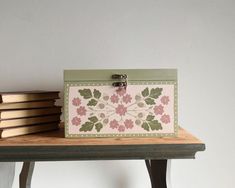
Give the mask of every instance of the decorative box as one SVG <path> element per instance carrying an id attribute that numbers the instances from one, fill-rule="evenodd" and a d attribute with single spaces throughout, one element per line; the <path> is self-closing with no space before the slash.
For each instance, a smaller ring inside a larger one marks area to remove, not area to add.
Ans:
<path id="1" fill-rule="evenodd" d="M 177 135 L 177 70 L 173 69 L 130 69 L 126 70 L 122 69 L 112 70 L 64 70 L 64 86 L 65 94 L 64 98 L 65 130 L 65 137 L 73 138 L 82 137 L 168 137 Z"/>

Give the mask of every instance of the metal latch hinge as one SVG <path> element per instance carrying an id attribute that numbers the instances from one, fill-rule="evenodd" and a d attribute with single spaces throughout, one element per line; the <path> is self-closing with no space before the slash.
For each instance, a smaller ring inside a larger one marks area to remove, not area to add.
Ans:
<path id="1" fill-rule="evenodd" d="M 112 79 L 116 79 L 121 81 L 115 82 L 114 82 L 111 84 L 115 87 L 122 88 L 126 89 L 127 85 L 127 80 L 128 76 L 125 74 L 113 74 L 112 77 Z"/>

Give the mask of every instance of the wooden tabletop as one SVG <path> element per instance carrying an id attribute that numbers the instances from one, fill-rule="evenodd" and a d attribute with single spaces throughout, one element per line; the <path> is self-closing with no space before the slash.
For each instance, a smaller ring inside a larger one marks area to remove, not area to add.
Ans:
<path id="1" fill-rule="evenodd" d="M 62 129 L 55 131 L 28 135 L 4 139 L 0 139 L 0 161 L 47 161 L 70 160 L 93 160 L 116 159 L 163 159 L 186 158 L 194 158 L 196 152 L 205 150 L 205 144 L 194 136 L 180 127 L 178 137 L 174 138 L 88 138 L 68 139 L 64 138 L 64 130 Z"/>

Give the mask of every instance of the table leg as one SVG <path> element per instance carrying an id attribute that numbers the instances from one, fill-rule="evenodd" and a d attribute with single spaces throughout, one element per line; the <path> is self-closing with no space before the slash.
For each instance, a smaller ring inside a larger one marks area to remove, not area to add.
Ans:
<path id="1" fill-rule="evenodd" d="M 35 164 L 35 162 L 33 161 L 29 161 L 31 162 L 24 162 L 23 165 L 20 175 L 20 176 L 19 180 L 20 188 L 31 188 L 31 181 L 34 168 Z"/>
<path id="2" fill-rule="evenodd" d="M 167 174 L 167 160 L 145 160 L 145 161 L 149 174 L 152 186 L 152 188 L 167 188 L 166 176 Z"/>

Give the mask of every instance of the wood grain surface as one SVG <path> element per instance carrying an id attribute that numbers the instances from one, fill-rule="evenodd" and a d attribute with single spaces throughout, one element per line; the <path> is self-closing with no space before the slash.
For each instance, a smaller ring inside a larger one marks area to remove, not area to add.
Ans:
<path id="1" fill-rule="evenodd" d="M 21 136 L 5 139 L 1 139 L 0 142 L 0 147 L 5 146 L 64 146 L 69 145 L 69 146 L 73 145 L 77 146 L 84 145 L 136 145 L 157 144 L 202 144 L 202 142 L 194 136 L 186 131 L 180 127 L 178 137 L 174 138 L 166 138 L 168 137 L 160 138 L 64 138 L 64 130 L 61 128 L 60 130 L 34 134 L 29 135 Z"/>
<path id="2" fill-rule="evenodd" d="M 64 130 L 62 129 L 55 131 L 48 132 L 3 139 L 0 140 L 0 161 L 55 161 L 64 160 L 62 161 L 71 160 L 100 160 L 113 159 L 111 160 L 120 159 L 157 159 L 194 158 L 196 152 L 205 150 L 205 144 L 194 136 L 180 127 L 178 137 L 174 138 L 80 138 L 72 139 L 64 138 Z"/>

